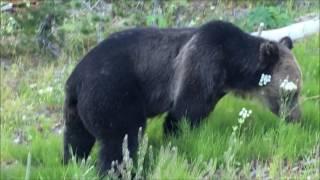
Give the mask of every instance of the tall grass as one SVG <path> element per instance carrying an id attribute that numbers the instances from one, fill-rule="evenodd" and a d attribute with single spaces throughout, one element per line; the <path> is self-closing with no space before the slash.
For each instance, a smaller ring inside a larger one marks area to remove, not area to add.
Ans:
<path id="1" fill-rule="evenodd" d="M 126 155 L 126 165 L 117 164 L 106 179 L 117 178 L 122 172 L 122 177 L 141 179 L 247 179 L 255 177 L 262 178 L 267 174 L 274 178 L 280 178 L 315 179 L 319 178 L 320 118 L 320 90 L 319 33 L 296 43 L 293 51 L 301 67 L 303 75 L 303 87 L 300 102 L 302 109 L 301 123 L 291 124 L 286 124 L 276 117 L 255 99 L 244 100 L 229 94 L 220 101 L 215 109 L 199 127 L 192 130 L 185 120 L 180 125 L 181 132 L 179 136 L 169 137 L 163 137 L 162 126 L 165 114 L 149 119 L 145 135 L 140 134 L 139 139 L 140 144 L 136 157 L 132 160 Z M 1 49 L 12 56 L 9 62 L 2 62 L 10 65 L 1 65 L 0 74 L 1 80 L 0 84 L 1 100 L 0 114 L 1 122 L 1 139 L 0 145 L 1 179 L 99 179 L 96 169 L 97 151 L 95 146 L 89 160 L 78 163 L 73 159 L 71 163 L 65 166 L 62 165 L 62 109 L 64 97 L 63 85 L 79 59 L 87 50 L 87 46 L 77 33 L 67 38 L 76 38 L 71 42 L 67 52 L 54 62 L 40 56 L 28 53 L 19 55 L 15 48 L 11 50 L 1 45 Z M 253 113 L 243 122 L 239 120 L 239 113 L 242 108 L 250 109 Z M 172 23 L 173 15 L 161 15 L 164 22 Z M 209 14 L 205 11 L 202 19 L 196 22 L 197 24 L 210 18 L 214 13 Z M 173 14 L 175 8 L 173 4 L 169 13 Z M 185 18 L 180 25 L 187 26 Z M 128 153 L 124 142 L 124 155 Z M 142 17 L 134 17 L 144 21 L 140 24 L 146 23 Z M 298 165 L 302 164 L 300 169 L 293 171 Z M 129 12 L 118 12 L 123 15 Z M 71 47 L 77 47 L 73 52 Z"/>

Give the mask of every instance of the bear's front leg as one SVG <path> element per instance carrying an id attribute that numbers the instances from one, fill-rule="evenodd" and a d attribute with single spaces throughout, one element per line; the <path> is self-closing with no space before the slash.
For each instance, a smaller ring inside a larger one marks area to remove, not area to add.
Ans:
<path id="1" fill-rule="evenodd" d="M 176 135 L 178 132 L 179 127 L 179 122 L 184 118 L 190 123 L 191 127 L 197 127 L 200 123 L 202 119 L 206 117 L 209 113 L 210 111 L 208 107 L 201 106 L 202 108 L 203 109 L 199 109 L 199 105 L 198 107 L 194 106 L 195 107 L 190 106 L 189 108 L 195 108 L 192 110 L 188 111 L 187 109 L 183 111 L 179 110 L 175 110 L 171 112 L 170 111 L 166 117 L 163 128 L 164 128 L 164 132 L 165 136 L 170 135 Z"/>
<path id="2" fill-rule="evenodd" d="M 194 127 L 199 125 L 200 121 L 208 115 L 215 105 L 224 94 L 224 90 L 226 73 L 223 62 L 223 56 L 221 56 L 222 50 L 220 46 L 214 47 L 206 46 L 206 43 L 202 41 L 202 38 L 200 34 L 196 34 L 190 39 L 180 51 L 175 60 L 175 70 L 173 78 L 172 93 L 173 105 L 168 115 L 164 124 L 164 130 L 166 134 L 172 133 L 176 133 L 178 124 L 181 118 L 185 118 Z"/>
<path id="3" fill-rule="evenodd" d="M 207 117 L 210 112 L 214 109 L 214 107 L 219 100 L 226 94 L 224 93 L 217 93 L 219 94 L 209 95 L 206 97 L 202 97 L 203 93 L 195 96 L 183 96 L 178 99 L 173 108 L 168 114 L 166 117 L 163 128 L 164 128 L 164 134 L 167 135 L 173 135 L 177 134 L 178 128 L 179 123 L 181 119 L 186 118 L 186 119 L 190 124 L 192 128 L 196 127 L 200 124 L 201 120 Z"/>
<path id="4" fill-rule="evenodd" d="M 163 127 L 164 133 L 166 135 L 171 135 L 169 134 L 173 135 L 177 134 L 179 119 L 175 118 L 173 114 L 169 112 L 166 117 L 165 120 Z"/>

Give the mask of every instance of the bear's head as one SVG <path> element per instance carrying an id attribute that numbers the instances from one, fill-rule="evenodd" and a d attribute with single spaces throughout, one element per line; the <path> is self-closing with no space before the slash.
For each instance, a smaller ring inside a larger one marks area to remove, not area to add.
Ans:
<path id="1" fill-rule="evenodd" d="M 300 116 L 299 97 L 302 82 L 301 77 L 302 79 L 301 71 L 295 57 L 291 51 L 293 47 L 292 40 L 288 37 L 283 37 L 279 42 L 267 41 L 260 45 L 260 54 L 263 62 L 274 61 L 270 74 L 262 74 L 257 92 L 258 97 L 269 107 L 272 112 L 288 121 L 295 121 L 299 120 Z"/>

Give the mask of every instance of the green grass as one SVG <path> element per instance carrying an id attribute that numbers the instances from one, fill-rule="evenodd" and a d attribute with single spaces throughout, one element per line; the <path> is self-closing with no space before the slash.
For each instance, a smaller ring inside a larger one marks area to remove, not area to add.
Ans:
<path id="1" fill-rule="evenodd" d="M 224 171 L 228 160 L 225 155 L 230 145 L 229 140 L 232 133 L 232 126 L 237 125 L 238 113 L 242 107 L 252 109 L 253 113 L 241 128 L 241 135 L 237 139 L 243 143 L 236 143 L 237 148 L 231 153 L 236 156 L 231 160 L 238 164 L 231 164 L 233 168 L 239 167 L 244 168 L 247 163 L 256 160 L 269 163 L 275 166 L 285 160 L 292 164 L 310 155 L 313 149 L 320 145 L 320 139 L 319 98 L 308 98 L 319 96 L 320 65 L 319 61 L 319 34 L 295 44 L 294 52 L 303 72 L 303 86 L 301 104 L 303 114 L 301 123 L 295 124 L 285 124 L 255 100 L 245 100 L 229 95 L 221 100 L 215 110 L 199 128 L 191 130 L 185 122 L 181 126 L 182 132 L 180 136 L 166 139 L 162 136 L 162 130 L 163 116 L 149 120 L 147 131 L 149 142 L 153 147 L 155 160 L 153 169 L 147 172 L 149 177 L 167 178 L 174 177 L 178 178 L 199 177 L 206 166 L 202 164 L 212 159 Z M 30 171 L 31 179 L 43 179 L 62 178 L 79 177 L 90 178 L 95 177 L 95 166 L 96 154 L 92 155 L 92 160 L 79 166 L 75 162 L 67 166 L 61 166 L 62 148 L 62 135 L 52 132 L 53 125 L 62 120 L 62 108 L 64 96 L 63 85 L 75 64 L 53 63 L 47 63 L 32 67 L 18 61 L 7 69 L 1 68 L 1 175 L 3 179 L 25 178 L 28 154 L 31 153 L 31 166 Z M 178 153 L 172 153 L 170 147 L 166 147 L 169 142 L 178 149 Z M 22 144 L 14 143 L 17 133 L 21 134 Z"/>
<path id="2" fill-rule="evenodd" d="M 181 132 L 179 136 L 163 138 L 162 125 L 165 114 L 149 120 L 146 131 L 148 138 L 148 148 L 143 169 L 143 176 L 149 179 L 192 179 L 215 178 L 229 179 L 250 178 L 252 163 L 257 162 L 262 177 L 263 165 L 269 168 L 271 177 L 288 179 L 292 178 L 303 179 L 310 177 L 317 180 L 319 174 L 320 128 L 320 90 L 319 33 L 296 43 L 293 51 L 301 67 L 303 75 L 303 88 L 300 102 L 302 110 L 301 123 L 291 124 L 285 123 L 275 116 L 256 100 L 243 100 L 230 94 L 223 98 L 207 119 L 197 129 L 191 129 L 185 121 L 181 125 Z M 88 162 L 77 163 L 73 161 L 67 166 L 61 165 L 62 155 L 62 134 L 56 132 L 56 126 L 62 123 L 62 110 L 64 98 L 63 86 L 67 78 L 76 64 L 75 60 L 81 58 L 88 49 L 82 46 L 77 50 L 69 51 L 79 46 L 78 42 L 84 39 L 76 38 L 76 43 L 72 44 L 60 58 L 55 61 L 50 61 L 38 55 L 27 53 L 21 54 L 4 46 L 0 47 L 4 55 L 11 55 L 11 59 L 7 62 L 10 66 L 1 66 L 0 72 L 1 82 L 0 86 L 1 98 L 0 116 L 1 120 L 1 134 L 0 161 L 1 179 L 98 179 L 95 166 L 97 158 L 97 147 L 96 145 Z M 238 113 L 244 107 L 254 112 L 237 131 L 233 131 L 233 126 L 239 126 Z M 309 159 L 318 161 L 306 166 L 304 170 L 294 173 L 288 170 L 280 170 L 297 163 L 307 161 Z M 173 25 L 172 15 L 166 17 L 166 26 Z M 204 15 L 200 21 L 206 21 L 211 15 Z M 120 8 L 121 13 L 129 13 Z M 28 166 L 28 155 L 29 159 L 30 166 Z"/>

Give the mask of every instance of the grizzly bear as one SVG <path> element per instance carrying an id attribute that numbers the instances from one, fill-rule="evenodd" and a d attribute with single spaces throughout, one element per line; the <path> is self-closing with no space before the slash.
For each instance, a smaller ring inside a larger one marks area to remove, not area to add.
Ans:
<path id="1" fill-rule="evenodd" d="M 279 114 L 280 102 L 279 83 L 286 78 L 296 83 L 298 87 L 295 93 L 290 112 L 287 119 L 295 120 L 299 118 L 298 96 L 300 88 L 301 72 L 293 54 L 290 50 L 293 46 L 290 38 L 286 37 L 277 42 L 268 40 L 258 37 L 252 36 L 230 23 L 221 21 L 211 21 L 197 28 L 170 28 L 166 29 L 152 28 L 135 28 L 112 34 L 88 53 L 75 68 L 67 81 L 65 89 L 66 96 L 64 110 L 65 121 L 64 142 L 64 163 L 70 159 L 70 147 L 75 154 L 77 158 L 86 158 L 96 140 L 101 143 L 99 161 L 100 169 L 103 173 L 110 168 L 112 160 L 122 160 L 122 144 L 124 136 L 128 134 L 128 148 L 132 155 L 137 149 L 137 136 L 139 127 L 145 128 L 147 118 L 167 112 L 164 124 L 164 134 L 171 134 L 176 132 L 178 123 L 181 118 L 186 118 L 194 128 L 210 113 L 221 98 L 230 91 L 257 95 L 264 100 L 273 113 Z M 272 75 L 272 81 L 264 87 L 258 85 L 262 73 Z"/>

